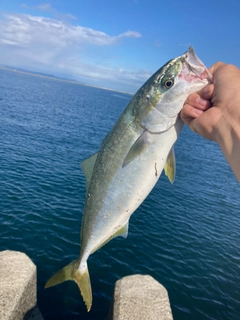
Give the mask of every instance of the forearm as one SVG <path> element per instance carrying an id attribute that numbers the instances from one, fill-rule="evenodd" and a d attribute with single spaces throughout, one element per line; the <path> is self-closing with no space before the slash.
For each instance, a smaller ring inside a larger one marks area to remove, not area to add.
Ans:
<path id="1" fill-rule="evenodd" d="M 237 126 L 235 121 L 227 121 L 223 120 L 220 124 L 219 123 L 220 127 L 215 133 L 216 141 L 219 145 L 225 157 L 228 162 L 238 181 L 239 183 L 240 181 L 240 126 L 238 123 Z"/>

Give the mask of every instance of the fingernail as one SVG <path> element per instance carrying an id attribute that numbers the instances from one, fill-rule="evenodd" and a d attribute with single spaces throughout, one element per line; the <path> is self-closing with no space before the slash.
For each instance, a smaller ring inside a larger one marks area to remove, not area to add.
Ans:
<path id="1" fill-rule="evenodd" d="M 204 112 L 203 111 L 199 109 L 194 108 L 194 110 L 195 114 L 199 116 L 200 115 Z"/>
<path id="2" fill-rule="evenodd" d="M 200 97 L 198 97 L 197 99 L 196 97 L 196 102 L 201 105 L 201 106 L 206 107 L 208 103 L 208 100 L 204 99 Z"/>

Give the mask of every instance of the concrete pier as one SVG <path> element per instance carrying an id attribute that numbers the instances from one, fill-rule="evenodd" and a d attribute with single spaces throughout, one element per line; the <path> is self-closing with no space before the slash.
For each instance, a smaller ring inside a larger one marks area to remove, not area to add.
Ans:
<path id="1" fill-rule="evenodd" d="M 44 320 L 37 306 L 36 291 L 36 266 L 26 254 L 19 252 L 7 250 L 0 252 L 0 320 Z M 158 282 L 149 275 L 131 275 L 123 278 L 117 281 L 115 285 L 114 294 L 109 314 L 108 320 L 173 320 L 167 290 Z"/>
<path id="2" fill-rule="evenodd" d="M 0 320 L 43 320 L 41 314 L 36 305 L 36 266 L 26 254 L 19 252 L 7 250 L 0 252 Z"/>
<path id="3" fill-rule="evenodd" d="M 167 291 L 162 285 L 149 275 L 131 275 L 133 276 L 128 276 L 121 279 L 116 282 L 112 304 L 108 320 L 173 320 L 172 314 Z"/>

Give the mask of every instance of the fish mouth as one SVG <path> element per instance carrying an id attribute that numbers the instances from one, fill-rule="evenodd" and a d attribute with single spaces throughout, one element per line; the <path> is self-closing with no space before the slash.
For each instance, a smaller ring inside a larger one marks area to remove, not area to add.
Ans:
<path id="1" fill-rule="evenodd" d="M 183 65 L 182 70 L 179 76 L 188 82 L 192 82 L 200 80 L 204 80 L 204 79 L 208 81 L 208 83 L 212 83 L 213 81 L 213 77 L 204 64 L 197 56 L 193 48 L 194 47 L 190 47 L 187 52 L 183 54 L 182 59 Z"/>

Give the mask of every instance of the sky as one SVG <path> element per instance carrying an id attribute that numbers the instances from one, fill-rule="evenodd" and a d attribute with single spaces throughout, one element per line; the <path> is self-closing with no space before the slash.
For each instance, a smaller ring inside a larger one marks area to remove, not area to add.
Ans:
<path id="1" fill-rule="evenodd" d="M 6 65 L 23 68 L 33 71 L 42 72 L 79 81 L 86 84 L 134 93 L 153 73 L 169 60 L 183 54 L 192 45 L 200 59 L 209 67 L 215 62 L 222 61 L 240 66 L 240 0 L 234 0 L 207 0 L 196 1 L 176 0 L 169 1 L 153 0 L 53 0 L 44 2 L 32 0 L 0 0 L 0 65 Z"/>

